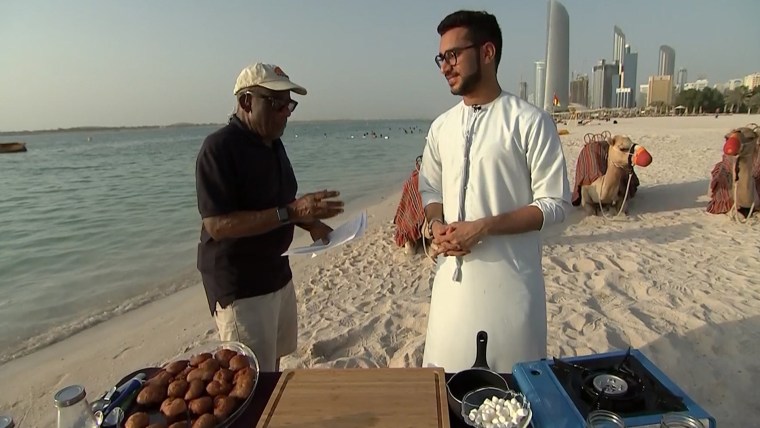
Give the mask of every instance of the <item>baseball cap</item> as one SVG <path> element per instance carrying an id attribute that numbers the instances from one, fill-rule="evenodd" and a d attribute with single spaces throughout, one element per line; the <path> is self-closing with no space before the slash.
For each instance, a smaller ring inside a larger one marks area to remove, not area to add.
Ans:
<path id="1" fill-rule="evenodd" d="M 307 89 L 291 81 L 288 75 L 278 66 L 271 64 L 255 63 L 248 66 L 241 71 L 234 86 L 233 95 L 236 95 L 244 89 L 256 86 L 260 86 L 275 91 L 289 90 L 301 95 L 307 95 Z"/>

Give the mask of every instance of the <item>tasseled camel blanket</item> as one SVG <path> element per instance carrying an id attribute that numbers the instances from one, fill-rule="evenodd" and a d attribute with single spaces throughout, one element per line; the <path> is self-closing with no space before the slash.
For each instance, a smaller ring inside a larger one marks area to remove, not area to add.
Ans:
<path id="1" fill-rule="evenodd" d="M 581 187 L 592 184 L 597 179 L 605 174 L 607 169 L 608 153 L 609 146 L 607 142 L 603 140 L 589 142 L 584 146 L 579 155 L 576 168 L 574 191 L 572 197 L 572 206 L 579 206 L 581 203 Z M 630 180 L 630 190 L 627 198 L 634 197 L 640 182 L 634 171 L 633 176 Z M 621 179 L 619 187 L 619 196 L 624 197 L 629 178 L 626 173 Z"/>
<path id="2" fill-rule="evenodd" d="M 734 161 L 729 156 L 723 155 L 722 161 L 716 163 L 711 173 L 711 179 L 710 188 L 711 198 L 707 207 L 707 212 L 714 214 L 723 214 L 729 212 L 733 206 L 733 182 L 732 177 L 734 166 Z M 753 166 L 753 177 L 755 180 L 756 191 L 760 197 L 760 155 L 756 155 Z"/>
<path id="3" fill-rule="evenodd" d="M 403 246 L 407 242 L 415 242 L 421 238 L 421 227 L 425 219 L 421 196 L 418 189 L 418 180 L 419 172 L 415 169 L 403 185 L 403 192 L 393 221 L 396 227 L 395 236 L 395 242 L 399 247 Z"/>

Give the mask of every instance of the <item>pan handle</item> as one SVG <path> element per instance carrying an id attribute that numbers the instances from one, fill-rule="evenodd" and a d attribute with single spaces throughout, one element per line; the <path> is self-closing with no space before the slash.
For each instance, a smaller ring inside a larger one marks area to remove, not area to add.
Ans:
<path id="1" fill-rule="evenodd" d="M 481 368 L 490 369 L 487 363 L 487 348 L 488 336 L 485 331 L 478 331 L 476 338 L 476 345 L 477 347 L 476 360 L 472 368 Z"/>

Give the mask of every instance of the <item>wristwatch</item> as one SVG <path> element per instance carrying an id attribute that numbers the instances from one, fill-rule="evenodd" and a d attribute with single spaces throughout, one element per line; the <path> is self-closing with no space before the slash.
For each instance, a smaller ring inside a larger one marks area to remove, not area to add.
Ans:
<path id="1" fill-rule="evenodd" d="M 290 221 L 287 207 L 283 206 L 277 208 L 277 217 L 281 224 L 286 224 Z"/>

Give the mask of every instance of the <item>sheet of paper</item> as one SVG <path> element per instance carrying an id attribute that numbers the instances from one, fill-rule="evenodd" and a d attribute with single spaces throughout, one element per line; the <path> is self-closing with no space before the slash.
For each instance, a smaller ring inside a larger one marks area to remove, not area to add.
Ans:
<path id="1" fill-rule="evenodd" d="M 310 255 L 315 256 L 319 253 L 344 244 L 362 236 L 367 226 L 367 216 L 366 211 L 363 211 L 347 221 L 335 229 L 328 235 L 329 243 L 325 244 L 320 241 L 307 246 L 302 247 L 292 248 L 283 254 L 284 256 L 303 255 Z"/>

